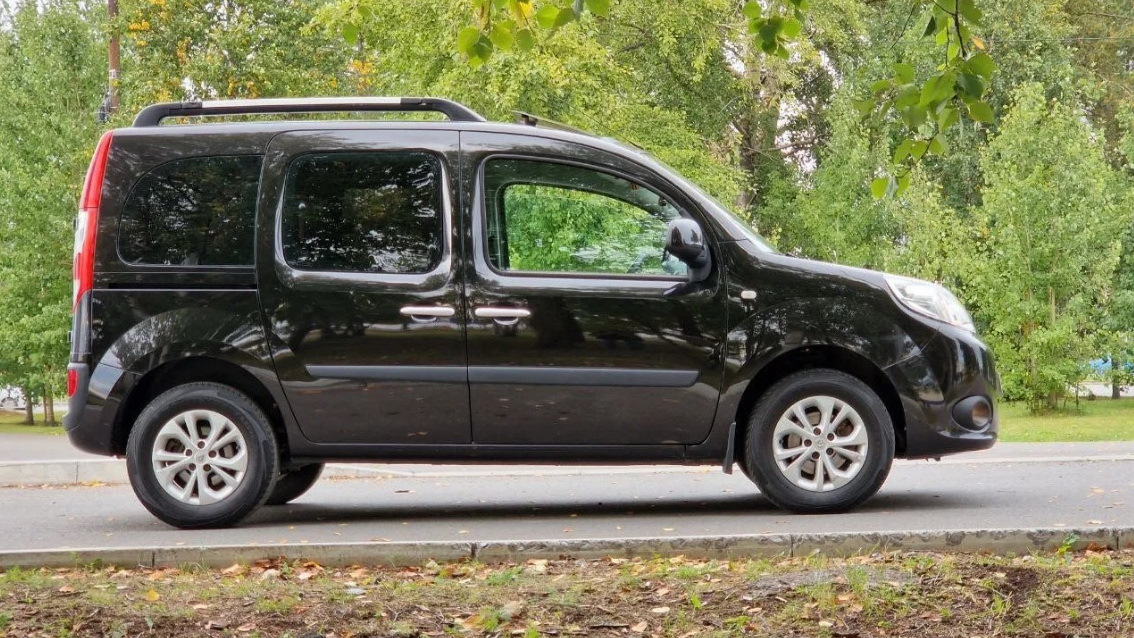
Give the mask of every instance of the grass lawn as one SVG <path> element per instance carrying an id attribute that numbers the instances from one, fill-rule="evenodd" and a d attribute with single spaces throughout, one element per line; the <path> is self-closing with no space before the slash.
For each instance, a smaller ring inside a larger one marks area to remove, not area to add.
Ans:
<path id="1" fill-rule="evenodd" d="M 1032 415 L 1022 403 L 1001 405 L 1000 440 L 1010 442 L 1108 441 L 1134 440 L 1134 398 L 1080 400 L 1076 410 L 1073 400 L 1069 402 L 1067 410 L 1041 415 Z"/>
<path id="2" fill-rule="evenodd" d="M 1134 628 L 1134 552 L 1047 553 L 1012 557 L 931 553 L 892 553 L 844 558 L 809 557 L 776 559 L 696 560 L 682 558 L 531 561 L 490 566 L 473 562 L 401 568 L 366 566 L 327 569 L 313 562 L 260 562 L 216 571 L 190 567 L 162 570 L 104 567 L 45 570 L 12 569 L 0 574 L 0 635 L 97 637 L 270 636 L 470 637 L 727 638 L 747 636 L 870 637 L 1003 637 L 1130 636 Z"/>
<path id="3" fill-rule="evenodd" d="M 0 434 L 33 434 L 56 435 L 63 435 L 64 432 L 61 426 L 46 426 L 42 424 L 42 414 L 36 414 L 37 424 L 33 426 L 21 425 L 21 423 L 24 419 L 24 413 L 4 410 L 0 410 Z M 56 418 L 61 421 L 62 417 L 62 413 L 56 412 Z"/>

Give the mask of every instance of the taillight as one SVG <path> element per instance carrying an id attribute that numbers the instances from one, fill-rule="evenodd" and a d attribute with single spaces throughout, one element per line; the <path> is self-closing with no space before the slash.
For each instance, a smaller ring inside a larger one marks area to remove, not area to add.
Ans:
<path id="1" fill-rule="evenodd" d="M 70 368 L 67 373 L 67 396 L 70 397 L 74 396 L 77 390 L 78 382 L 78 372 Z"/>
<path id="2" fill-rule="evenodd" d="M 83 294 L 92 288 L 94 269 L 94 252 L 100 205 L 107 161 L 113 135 L 113 131 L 108 131 L 100 138 L 86 175 L 79 204 L 79 209 L 75 224 L 73 278 L 73 307 L 78 305 L 79 300 Z"/>

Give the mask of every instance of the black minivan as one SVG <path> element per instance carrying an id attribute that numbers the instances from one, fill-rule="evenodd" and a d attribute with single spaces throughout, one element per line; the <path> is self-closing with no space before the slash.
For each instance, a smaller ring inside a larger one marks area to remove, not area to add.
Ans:
<path id="1" fill-rule="evenodd" d="M 86 452 L 126 457 L 132 487 L 145 507 L 164 522 L 183 528 L 230 526 L 265 504 L 283 504 L 306 492 L 330 461 L 722 464 L 726 472 L 736 463 L 774 505 L 805 514 L 848 510 L 879 490 L 895 457 L 923 458 L 990 447 L 996 441 L 998 380 L 991 355 L 957 298 L 935 283 L 782 255 L 707 194 L 640 150 L 524 117 L 520 124 L 491 123 L 459 103 L 433 98 L 315 98 L 169 103 L 146 107 L 130 127 L 107 132 L 96 147 L 75 225 L 74 318 L 65 427 L 73 444 Z M 317 113 L 401 113 L 400 119 L 318 119 Z M 405 121 L 404 111 L 443 113 L 448 121 Z M 241 116 L 216 123 L 183 123 L 196 116 Z"/>

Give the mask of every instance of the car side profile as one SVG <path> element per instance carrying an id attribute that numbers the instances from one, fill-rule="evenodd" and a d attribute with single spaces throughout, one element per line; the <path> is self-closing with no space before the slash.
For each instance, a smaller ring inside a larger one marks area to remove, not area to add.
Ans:
<path id="1" fill-rule="evenodd" d="M 720 464 L 728 472 L 737 464 L 772 504 L 800 513 L 845 512 L 879 490 L 895 458 L 925 458 L 990 447 L 996 441 L 998 381 L 992 357 L 960 303 L 938 284 L 782 255 L 711 197 L 641 150 L 525 117 L 525 124 L 491 123 L 459 103 L 433 98 L 311 98 L 155 104 L 141 111 L 132 126 L 107 132 L 97 144 L 75 224 L 74 315 L 65 428 L 73 444 L 84 451 L 126 458 L 132 489 L 149 512 L 171 525 L 187 528 L 232 526 L 263 505 L 286 504 L 312 487 L 327 462 Z M 446 121 L 255 118 L 260 114 L 424 112 L 445 114 Z M 234 115 L 240 122 L 166 124 L 162 120 Z"/>

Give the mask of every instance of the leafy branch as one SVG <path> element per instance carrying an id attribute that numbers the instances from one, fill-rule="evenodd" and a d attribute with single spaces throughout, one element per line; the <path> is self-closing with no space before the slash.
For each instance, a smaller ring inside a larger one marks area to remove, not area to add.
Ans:
<path id="1" fill-rule="evenodd" d="M 855 103 L 863 118 L 881 119 L 895 112 L 906 129 L 906 137 L 896 147 L 886 174 L 872 180 L 871 191 L 875 198 L 903 193 L 909 184 L 910 171 L 928 155 L 943 155 L 949 151 L 944 132 L 960 121 L 962 115 L 976 122 L 991 123 L 994 119 L 993 110 L 983 99 L 986 86 L 996 68 L 981 39 L 971 34 L 970 25 L 979 26 L 983 16 L 972 0 L 917 0 L 928 6 L 928 18 L 923 37 L 932 37 L 944 51 L 944 60 L 924 82 L 916 79 L 916 69 L 908 63 L 895 63 L 893 76 L 874 82 L 871 86 L 872 95 Z"/>
<path id="2" fill-rule="evenodd" d="M 979 26 L 983 17 L 974 0 L 913 0 L 911 18 L 919 5 L 925 7 L 928 15 L 923 37 L 932 38 L 943 51 L 943 59 L 932 75 L 922 80 L 913 65 L 902 62 L 894 64 L 892 76 L 873 83 L 870 96 L 855 103 L 862 117 L 881 122 L 894 113 L 905 127 L 905 138 L 897 145 L 885 174 L 871 181 L 871 191 L 876 198 L 900 194 L 908 188 L 911 170 L 928 156 L 948 153 L 945 132 L 963 117 L 986 124 L 994 120 L 993 110 L 983 99 L 985 88 L 996 68 L 981 39 L 973 35 L 969 26 Z M 566 5 L 551 2 L 536 9 L 534 0 L 474 0 L 476 23 L 463 28 L 458 35 L 458 49 L 474 67 L 486 63 L 496 50 L 530 50 L 534 45 L 536 28 L 554 31 L 580 18 L 585 10 L 604 18 L 609 14 L 611 0 L 576 0 Z M 750 0 L 740 10 L 747 22 L 747 30 L 764 54 L 788 59 L 791 43 L 801 36 L 809 5 L 809 0 Z"/>
<path id="3" fill-rule="evenodd" d="M 514 50 L 527 51 L 533 48 L 535 41 L 534 33 L 536 28 L 554 31 L 580 18 L 585 10 L 603 18 L 609 14 L 610 0 L 575 0 L 569 5 L 547 3 L 537 9 L 533 0 L 474 0 L 475 24 L 464 27 L 459 33 L 457 44 L 459 52 L 464 55 L 472 66 L 477 67 L 488 61 L 496 50 L 507 51 Z"/>

